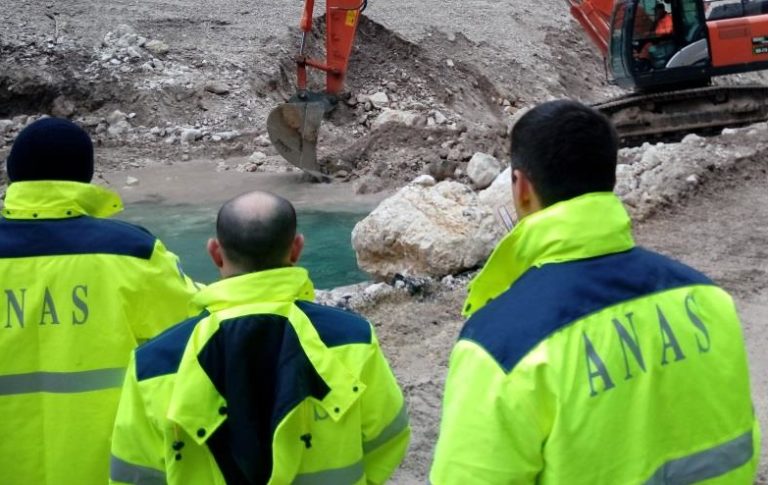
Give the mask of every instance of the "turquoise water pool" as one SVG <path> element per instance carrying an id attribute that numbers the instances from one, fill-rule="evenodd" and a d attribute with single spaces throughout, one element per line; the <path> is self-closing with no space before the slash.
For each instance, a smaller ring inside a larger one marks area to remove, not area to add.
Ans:
<path id="1" fill-rule="evenodd" d="M 169 249 L 180 256 L 185 272 L 197 281 L 210 283 L 218 279 L 216 268 L 209 260 L 205 248 L 208 238 L 214 236 L 216 208 L 187 205 L 162 205 L 151 203 L 137 203 L 128 207 L 119 218 L 145 227 L 162 240 Z M 317 288 L 327 289 L 361 282 L 367 279 L 367 275 L 358 268 L 350 239 L 353 226 L 364 217 L 364 213 L 311 211 L 304 210 L 298 212 L 299 230 L 305 235 L 306 245 L 300 264 L 308 269 Z"/>

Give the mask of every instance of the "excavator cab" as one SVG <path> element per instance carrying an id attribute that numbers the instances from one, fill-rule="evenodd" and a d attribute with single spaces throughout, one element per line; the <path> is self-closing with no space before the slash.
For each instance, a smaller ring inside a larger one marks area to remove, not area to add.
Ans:
<path id="1" fill-rule="evenodd" d="M 644 90 L 671 89 L 675 86 L 708 85 L 712 76 L 751 71 L 768 68 L 768 0 L 616 0 L 613 4 L 609 27 L 610 35 L 606 46 L 608 67 L 616 83 L 624 88 Z M 586 2 L 575 2 L 583 9 Z"/>
<path id="2" fill-rule="evenodd" d="M 622 87 L 643 89 L 680 84 L 705 84 L 709 82 L 711 64 L 703 4 L 701 0 L 673 0 L 669 3 L 659 0 L 617 1 L 612 17 L 608 61 L 615 82 Z"/>

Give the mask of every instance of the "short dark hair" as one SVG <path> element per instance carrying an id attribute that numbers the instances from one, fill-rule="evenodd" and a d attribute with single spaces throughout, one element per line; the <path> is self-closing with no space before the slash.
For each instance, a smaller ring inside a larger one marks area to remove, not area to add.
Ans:
<path id="1" fill-rule="evenodd" d="M 286 260 L 296 235 L 297 221 L 295 209 L 289 201 L 272 193 L 259 191 L 243 194 L 228 201 L 219 210 L 216 223 L 217 238 L 227 258 L 240 269 L 245 272 L 257 272 L 286 266 Z"/>
<path id="2" fill-rule="evenodd" d="M 544 207 L 592 192 L 613 191 L 616 181 L 616 169 L 618 153 L 618 136 L 615 128 L 608 118 L 594 109 L 577 102 L 568 100 L 559 100 L 541 104 L 523 115 L 513 128 L 511 146 L 511 168 L 521 170 L 530 179 Z"/>

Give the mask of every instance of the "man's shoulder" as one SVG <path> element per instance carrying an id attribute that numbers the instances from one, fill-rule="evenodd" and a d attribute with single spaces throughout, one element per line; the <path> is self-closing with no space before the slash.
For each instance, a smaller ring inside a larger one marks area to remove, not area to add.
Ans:
<path id="1" fill-rule="evenodd" d="M 148 260 L 152 256 L 157 238 L 144 228 L 123 221 L 84 216 L 66 219 L 34 220 L 15 220 L 3 219 L 0 223 L 0 258 L 25 257 L 82 254 L 108 254 L 130 256 Z"/>
<path id="2" fill-rule="evenodd" d="M 173 326 L 139 347 L 136 351 L 136 374 L 139 381 L 176 373 L 189 340 L 197 324 L 210 314 L 206 311 Z"/>
<path id="3" fill-rule="evenodd" d="M 643 248 L 635 248 L 630 251 L 577 261 L 547 264 L 529 270 L 504 293 L 475 314 L 467 323 L 461 332 L 460 339 L 473 341 L 485 349 L 508 372 L 532 349 L 560 329 L 587 316 L 619 303 L 678 288 L 696 285 L 712 285 L 711 280 L 699 272 L 677 261 Z"/>
<path id="4" fill-rule="evenodd" d="M 359 315 L 352 312 L 307 301 L 297 301 L 296 305 L 309 319 L 317 331 L 324 344 L 329 348 L 353 344 L 370 344 L 372 340 L 372 331 L 369 322 Z"/>

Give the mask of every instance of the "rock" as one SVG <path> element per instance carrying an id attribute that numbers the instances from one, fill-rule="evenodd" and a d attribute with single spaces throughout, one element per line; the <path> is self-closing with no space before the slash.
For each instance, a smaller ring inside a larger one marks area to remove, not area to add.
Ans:
<path id="1" fill-rule="evenodd" d="M 131 130 L 131 125 L 125 120 L 123 120 L 109 125 L 107 131 L 110 136 L 117 137 L 122 135 Z"/>
<path id="2" fill-rule="evenodd" d="M 694 133 L 691 133 L 687 135 L 682 139 L 681 143 L 686 144 L 697 144 L 703 141 L 703 137 L 700 136 Z"/>
<path id="3" fill-rule="evenodd" d="M 125 185 L 130 187 L 135 186 L 139 184 L 139 179 L 135 178 L 137 177 L 128 176 L 126 179 Z"/>
<path id="4" fill-rule="evenodd" d="M 71 117 L 75 112 L 75 106 L 73 102 L 64 96 L 59 96 L 54 99 L 51 108 L 51 114 L 56 117 L 67 118 Z"/>
<path id="5" fill-rule="evenodd" d="M 218 80 L 210 80 L 206 82 L 205 87 L 204 87 L 206 91 L 219 95 L 227 95 L 230 91 L 230 86 L 226 82 Z"/>
<path id="6" fill-rule="evenodd" d="M 203 134 L 201 130 L 192 128 L 181 129 L 180 139 L 183 144 L 187 144 L 202 138 Z"/>
<path id="7" fill-rule="evenodd" d="M 267 159 L 267 155 L 262 152 L 258 151 L 256 151 L 249 157 L 248 161 L 256 163 L 259 164 L 263 164 L 266 160 Z"/>
<path id="8" fill-rule="evenodd" d="M 135 32 L 134 28 L 127 24 L 119 24 L 112 35 L 115 37 L 120 38 L 126 35 L 132 34 L 136 33 Z"/>
<path id="9" fill-rule="evenodd" d="M 143 55 L 140 50 L 136 46 L 132 46 L 126 49 L 126 54 L 132 59 L 140 59 L 144 56 Z"/>
<path id="10" fill-rule="evenodd" d="M 264 147 L 268 147 L 271 146 L 271 142 L 267 134 L 262 134 L 255 138 L 254 142 L 256 146 Z"/>
<path id="11" fill-rule="evenodd" d="M 446 65 L 449 67 L 453 68 L 455 65 L 454 61 L 450 59 L 447 59 L 446 61 Z"/>
<path id="12" fill-rule="evenodd" d="M 738 133 L 738 130 L 731 128 L 724 128 L 722 131 L 722 135 L 727 136 L 734 135 Z"/>
<path id="13" fill-rule="evenodd" d="M 382 92 L 377 92 L 369 97 L 369 101 L 372 103 L 375 108 L 381 109 L 389 105 L 389 98 L 386 93 Z"/>
<path id="14" fill-rule="evenodd" d="M 15 125 L 15 123 L 11 120 L 0 120 L 0 137 L 6 136 L 5 135 L 9 132 L 10 132 Z"/>
<path id="15" fill-rule="evenodd" d="M 699 178 L 697 175 L 693 174 L 686 178 L 686 182 L 692 185 L 697 185 L 699 182 Z"/>
<path id="16" fill-rule="evenodd" d="M 502 171 L 501 163 L 494 157 L 486 153 L 478 152 L 472 156 L 467 168 L 467 173 L 474 186 L 479 189 L 484 189 L 490 186 Z"/>
<path id="17" fill-rule="evenodd" d="M 369 286 L 362 291 L 365 297 L 371 300 L 376 301 L 394 292 L 396 290 L 391 286 L 386 283 L 380 282 Z"/>
<path id="18" fill-rule="evenodd" d="M 653 147 L 649 147 L 643 154 L 641 158 L 640 163 L 644 171 L 649 171 L 661 164 L 662 160 L 659 155 L 657 148 Z"/>
<path id="19" fill-rule="evenodd" d="M 436 124 L 441 125 L 445 125 L 448 121 L 447 117 L 441 112 L 439 111 L 434 111 L 432 115 L 434 119 Z"/>
<path id="20" fill-rule="evenodd" d="M 24 127 L 33 121 L 35 119 L 26 115 L 19 115 L 12 118 L 13 123 L 21 128 L 18 129 L 20 129 Z"/>
<path id="21" fill-rule="evenodd" d="M 241 132 L 234 130 L 232 131 L 214 133 L 211 137 L 218 137 L 220 142 L 222 140 L 226 141 L 229 141 L 237 138 L 241 136 Z"/>
<path id="22" fill-rule="evenodd" d="M 119 65 L 122 63 L 119 59 L 114 59 L 114 58 L 112 59 L 108 62 L 112 65 L 118 66 Z"/>
<path id="23" fill-rule="evenodd" d="M 120 122 L 127 120 L 127 115 L 119 110 L 115 110 L 106 117 L 106 120 L 109 125 L 114 125 Z"/>
<path id="24" fill-rule="evenodd" d="M 184 153 L 181 157 L 181 161 L 185 161 L 185 162 L 190 160 L 190 158 L 189 154 Z"/>
<path id="25" fill-rule="evenodd" d="M 433 176 L 426 174 L 422 174 L 415 179 L 410 183 L 424 187 L 430 187 L 435 186 L 437 182 Z"/>
<path id="26" fill-rule="evenodd" d="M 477 266 L 488 256 L 503 233 L 490 210 L 481 204 L 476 194 L 468 186 L 455 182 L 445 182 L 427 188 L 411 184 L 402 189 L 392 197 L 384 201 L 367 217 L 353 228 L 352 241 L 361 268 L 379 279 L 391 279 L 398 275 L 421 277 L 440 277 L 450 274 L 455 274 Z"/>
<path id="27" fill-rule="evenodd" d="M 456 145 L 448 151 L 447 156 L 448 160 L 454 161 L 459 162 L 457 161 L 462 161 L 468 158 L 462 145 Z"/>
<path id="28" fill-rule="evenodd" d="M 427 168 L 428 174 L 432 176 L 435 180 L 439 182 L 453 177 L 458 165 L 457 162 L 450 160 L 441 160 L 436 160 L 430 163 Z"/>
<path id="29" fill-rule="evenodd" d="M 413 112 L 388 109 L 384 109 L 374 120 L 371 125 L 372 130 L 379 129 L 388 124 L 397 124 L 412 127 L 426 126 L 426 118 L 418 113 Z"/>
<path id="30" fill-rule="evenodd" d="M 143 47 L 154 55 L 159 56 L 167 54 L 170 50 L 169 46 L 166 43 L 159 40 L 150 40 L 145 43 Z"/>
<path id="31" fill-rule="evenodd" d="M 479 192 L 478 197 L 479 201 L 490 210 L 495 211 L 502 206 L 506 207 L 512 205 L 512 195 L 511 168 L 508 168 L 498 175 L 489 187 Z"/>
<path id="32" fill-rule="evenodd" d="M 355 194 L 372 194 L 380 192 L 386 188 L 386 184 L 381 178 L 374 175 L 369 175 L 362 178 L 357 182 L 355 190 Z"/>

